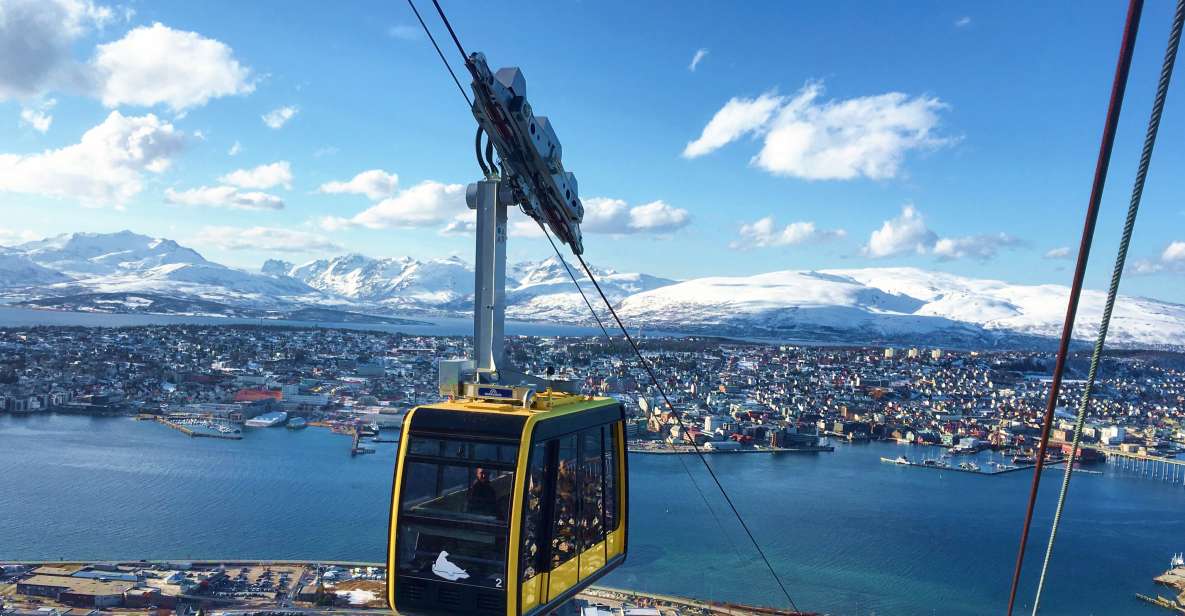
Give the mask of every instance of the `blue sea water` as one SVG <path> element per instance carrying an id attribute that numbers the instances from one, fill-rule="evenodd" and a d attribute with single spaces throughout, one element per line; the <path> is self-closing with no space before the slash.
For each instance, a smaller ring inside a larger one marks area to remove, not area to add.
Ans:
<path id="1" fill-rule="evenodd" d="M 243 441 L 192 439 L 158 424 L 127 419 L 52 415 L 0 416 L 0 559 L 213 559 L 218 558 L 384 560 L 394 444 L 377 444 L 378 454 L 350 457 L 348 439 L 314 427 L 296 432 L 277 428 L 247 430 Z M 833 454 L 712 456 L 711 461 L 801 609 L 844 615 L 996 615 L 1004 611 L 1030 474 L 1024 472 L 995 477 L 882 464 L 879 456 L 925 455 L 904 446 L 880 444 L 838 446 Z M 1166 568 L 1171 552 L 1185 550 L 1185 487 L 1100 466 L 1103 475 L 1075 475 L 1041 613 L 1047 615 L 1158 614 L 1159 610 L 1136 601 L 1134 592 L 1166 594 L 1150 580 Z M 630 555 L 627 564 L 603 580 L 606 585 L 724 600 L 778 604 L 777 589 L 694 457 L 635 455 L 630 457 L 631 497 Z M 1020 605 L 1030 603 L 1061 471 L 1046 473 Z M 682 465 L 692 470 L 694 485 Z"/>

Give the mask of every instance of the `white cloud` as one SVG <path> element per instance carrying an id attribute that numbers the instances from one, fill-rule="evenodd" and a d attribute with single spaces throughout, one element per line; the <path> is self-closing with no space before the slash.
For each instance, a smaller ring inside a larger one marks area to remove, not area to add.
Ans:
<path id="1" fill-rule="evenodd" d="M 410 25 L 402 24 L 390 26 L 387 30 L 387 35 L 392 38 L 408 41 L 418 40 L 421 35 L 421 29 Z"/>
<path id="2" fill-rule="evenodd" d="M 954 22 L 955 26 L 960 28 L 965 27 L 971 24 L 972 20 L 970 16 L 963 16 L 959 18 Z"/>
<path id="3" fill-rule="evenodd" d="M 386 172 L 380 169 L 373 169 L 359 173 L 347 182 L 333 181 L 323 184 L 318 188 L 319 192 L 331 194 L 359 194 L 364 195 L 373 200 L 377 201 L 394 194 L 398 181 L 397 174 Z"/>
<path id="4" fill-rule="evenodd" d="M 219 178 L 220 182 L 242 188 L 257 189 L 267 189 L 279 186 L 290 189 L 293 178 L 289 161 L 278 161 L 270 164 L 260 165 L 250 169 L 238 169 Z"/>
<path id="5" fill-rule="evenodd" d="M 87 205 L 122 204 L 142 191 L 142 177 L 145 172 L 159 173 L 170 167 L 173 157 L 184 148 L 184 135 L 171 124 L 160 120 L 155 115 L 125 116 L 113 110 L 103 122 L 84 133 L 79 143 L 58 149 L 30 155 L 0 154 L 0 191 L 78 199 Z"/>
<path id="6" fill-rule="evenodd" d="M 638 232 L 644 232 L 661 233 L 674 231 L 687 225 L 690 221 L 690 216 L 687 210 L 673 207 L 660 200 L 630 208 L 629 214 L 629 229 Z"/>
<path id="7" fill-rule="evenodd" d="M 545 237 L 538 224 L 531 218 L 523 216 L 515 216 L 512 213 L 513 219 L 508 221 L 508 236 L 515 238 L 541 239 Z M 449 236 L 458 235 L 471 235 L 476 232 L 476 212 L 471 210 L 457 215 L 440 231 L 441 235 Z"/>
<path id="8" fill-rule="evenodd" d="M 810 84 L 782 108 L 772 122 L 763 147 L 754 160 L 756 165 L 774 174 L 810 179 L 851 179 L 863 176 L 872 179 L 888 179 L 896 176 L 905 153 L 913 149 L 940 146 L 948 141 L 930 135 L 938 123 L 937 112 L 946 106 L 938 99 L 922 97 L 911 98 L 899 92 L 816 104 L 816 100 L 822 93 L 821 84 Z"/>
<path id="9" fill-rule="evenodd" d="M 464 185 L 425 181 L 403 190 L 395 191 L 396 176 L 376 169 L 358 174 L 348 182 L 332 182 L 320 187 L 321 192 L 359 193 L 376 199 L 386 190 L 394 193 L 352 217 L 329 216 L 319 219 L 320 228 L 331 231 L 360 226 L 375 229 L 398 228 L 421 228 L 443 225 L 439 230 L 442 235 L 471 234 L 475 229 L 475 213 L 466 206 Z M 689 224 L 690 216 L 686 210 L 673 207 L 660 200 L 632 207 L 622 200 L 592 197 L 584 200 L 585 214 L 581 227 L 584 232 L 622 235 L 643 233 L 660 234 L 670 233 Z M 508 234 L 517 237 L 543 237 L 534 220 L 523 219 L 509 222 Z"/>
<path id="10" fill-rule="evenodd" d="M 756 131 L 768 123 L 772 115 L 785 99 L 772 93 L 767 93 L 753 99 L 732 98 L 717 112 L 704 128 L 699 138 L 687 144 L 682 154 L 686 158 L 694 158 L 705 155 L 733 141 L 747 133 Z"/>
<path id="11" fill-rule="evenodd" d="M 527 218 L 523 219 L 521 218 L 509 222 L 509 228 L 508 233 L 511 237 L 526 238 L 537 238 L 541 239 L 545 237 L 544 233 L 537 222 L 533 219 Z"/>
<path id="12" fill-rule="evenodd" d="M 165 191 L 166 202 L 177 205 L 194 206 L 204 206 L 245 210 L 279 210 L 285 207 L 283 200 L 277 196 L 261 192 L 241 192 L 234 186 L 203 186 L 196 188 L 180 191 L 170 188 Z"/>
<path id="13" fill-rule="evenodd" d="M 871 233 L 868 243 L 862 249 L 861 253 L 874 259 L 909 254 L 932 254 L 940 260 L 950 260 L 968 258 L 986 261 L 996 257 L 1001 249 L 1025 246 L 1025 241 L 1005 233 L 941 238 L 926 225 L 923 215 L 912 204 L 906 204 L 900 216 L 883 222 L 881 227 Z"/>
<path id="14" fill-rule="evenodd" d="M 1161 261 L 1168 263 L 1185 263 L 1185 241 L 1174 241 L 1168 245 L 1161 255 Z"/>
<path id="15" fill-rule="evenodd" d="M 1164 249 L 1158 259 L 1144 259 L 1136 262 L 1132 267 L 1133 271 L 1140 274 L 1148 274 L 1162 272 L 1180 272 L 1185 273 L 1185 241 L 1173 241 Z"/>
<path id="16" fill-rule="evenodd" d="M 455 235 L 466 235 L 476 233 L 476 213 L 471 210 L 466 212 L 458 213 L 445 227 L 440 230 L 440 234 L 448 236 Z"/>
<path id="17" fill-rule="evenodd" d="M 751 163 L 773 174 L 812 180 L 840 180 L 860 178 L 885 179 L 896 177 L 905 154 L 912 150 L 938 148 L 953 140 L 933 135 L 939 121 L 938 113 L 948 106 L 934 97 L 913 97 L 897 92 L 842 100 L 818 101 L 824 91 L 821 82 L 812 82 L 803 87 L 792 99 L 766 94 L 756 99 L 731 99 L 709 122 L 700 138 L 688 144 L 683 153 L 688 159 L 704 155 L 748 133 L 763 134 L 763 146 Z"/>
<path id="18" fill-rule="evenodd" d="M 779 229 L 776 225 L 773 216 L 768 216 L 751 223 L 742 224 L 739 233 L 741 239 L 729 245 L 734 248 L 741 249 L 752 247 L 791 246 L 806 243 L 846 237 L 846 231 L 842 229 L 830 230 L 821 230 L 817 228 L 814 222 L 805 221 L 793 222 Z"/>
<path id="19" fill-rule="evenodd" d="M 379 202 L 350 218 L 326 217 L 321 220 L 321 226 L 329 231 L 354 226 L 362 226 L 373 229 L 400 228 L 419 228 L 432 226 L 453 220 L 468 210 L 465 201 L 465 186 L 460 184 L 445 184 L 433 181 L 424 181 Z"/>
<path id="20" fill-rule="evenodd" d="M 1044 254 L 1044 258 L 1049 259 L 1069 259 L 1072 253 L 1071 248 L 1067 246 L 1060 247 L 1056 247 L 1049 250 Z"/>
<path id="21" fill-rule="evenodd" d="M 40 239 L 39 235 L 29 230 L 20 230 L 4 228 L 0 228 L 0 245 L 13 245 Z"/>
<path id="22" fill-rule="evenodd" d="M 292 106 L 285 106 L 273 110 L 261 116 L 262 121 L 269 127 L 273 129 L 278 129 L 282 127 L 298 113 L 298 107 Z"/>
<path id="23" fill-rule="evenodd" d="M 31 107 L 23 106 L 20 113 L 21 124 L 26 125 L 41 133 L 46 133 L 52 124 L 53 116 L 48 113 L 56 104 L 56 99 L 49 99 L 41 103 Z"/>
<path id="24" fill-rule="evenodd" d="M 906 205 L 903 209 L 901 215 L 893 219 L 884 221 L 880 229 L 873 231 L 868 243 L 862 251 L 867 257 L 880 258 L 910 253 L 924 254 L 937 242 L 937 236 L 925 224 L 923 216 L 911 205 Z"/>
<path id="25" fill-rule="evenodd" d="M 687 210 L 673 207 L 660 200 L 631 207 L 624 200 L 596 197 L 584 199 L 585 213 L 581 228 L 586 233 L 626 234 L 645 233 L 662 234 L 672 232 L 686 226 L 690 221 L 690 215 Z"/>
<path id="26" fill-rule="evenodd" d="M 32 98 L 54 88 L 83 91 L 90 86 L 89 69 L 72 59 L 71 44 L 92 28 L 102 26 L 113 19 L 111 10 L 87 0 L 5 0 L 0 9 L 0 100 L 12 98 Z"/>
<path id="27" fill-rule="evenodd" d="M 709 50 L 705 48 L 700 48 L 694 54 L 688 68 L 690 72 L 695 72 L 700 62 L 709 54 Z"/>
<path id="28" fill-rule="evenodd" d="M 342 246 L 319 234 L 281 228 L 259 226 L 246 228 L 227 226 L 207 226 L 200 230 L 189 242 L 199 246 L 209 246 L 227 250 L 255 250 L 259 251 L 300 253 L 342 250 Z"/>
<path id="29" fill-rule="evenodd" d="M 230 156 L 236 156 L 242 151 L 242 147 L 240 142 L 237 139 L 233 144 L 228 150 L 227 154 Z"/>
<path id="30" fill-rule="evenodd" d="M 941 238 L 934 244 L 933 253 L 941 259 L 946 260 L 965 258 L 971 258 L 983 261 L 990 260 L 996 256 L 1001 248 L 1020 246 L 1024 242 L 1003 232 L 993 235 L 982 235 L 947 238 Z"/>
<path id="31" fill-rule="evenodd" d="M 151 27 L 136 27 L 119 40 L 98 46 L 92 63 L 99 83 L 98 94 L 105 106 L 112 107 L 127 105 L 151 106 L 163 103 L 176 112 L 204 105 L 212 98 L 249 93 L 256 87 L 250 79 L 250 69 L 241 65 L 234 57 L 233 50 L 222 42 L 204 37 L 197 33 L 172 29 L 156 22 Z"/>

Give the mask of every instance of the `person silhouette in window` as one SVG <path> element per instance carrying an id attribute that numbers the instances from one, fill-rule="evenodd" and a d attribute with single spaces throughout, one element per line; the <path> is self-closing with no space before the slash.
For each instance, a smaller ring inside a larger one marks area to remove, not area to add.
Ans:
<path id="1" fill-rule="evenodd" d="M 476 479 L 467 491 L 466 507 L 468 513 L 490 516 L 497 516 L 497 494 L 490 480 L 488 470 L 479 467 L 475 469 Z"/>

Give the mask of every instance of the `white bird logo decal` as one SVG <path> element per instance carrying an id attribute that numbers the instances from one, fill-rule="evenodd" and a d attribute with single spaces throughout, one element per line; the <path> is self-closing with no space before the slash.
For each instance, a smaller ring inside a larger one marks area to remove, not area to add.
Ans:
<path id="1" fill-rule="evenodd" d="M 462 579 L 466 579 L 470 577 L 466 571 L 455 564 L 447 560 L 448 552 L 442 550 L 438 556 L 431 569 L 433 573 L 449 581 L 456 581 Z"/>

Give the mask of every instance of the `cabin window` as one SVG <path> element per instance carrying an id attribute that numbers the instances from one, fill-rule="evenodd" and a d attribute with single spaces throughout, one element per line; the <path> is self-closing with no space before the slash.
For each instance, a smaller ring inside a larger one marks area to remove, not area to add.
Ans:
<path id="1" fill-rule="evenodd" d="M 400 524 L 399 545 L 399 574 L 501 589 L 505 587 L 506 533 L 504 529 L 487 529 L 429 521 L 410 521 Z"/>
<path id="2" fill-rule="evenodd" d="M 518 447 L 511 445 L 422 437 L 413 433 L 409 439 L 400 504 L 399 567 L 400 573 L 495 588 L 505 588 L 507 523 L 514 480 L 513 464 Z"/>
<path id="3" fill-rule="evenodd" d="M 407 462 L 402 507 L 402 512 L 417 515 L 438 515 L 460 520 L 469 520 L 481 522 L 506 521 L 509 512 L 510 494 L 513 487 L 513 471 L 485 467 L 421 462 Z"/>
<path id="4" fill-rule="evenodd" d="M 537 442 L 532 448 L 526 481 L 526 492 L 524 502 L 524 521 L 521 554 L 521 577 L 525 581 L 535 576 L 544 569 L 541 559 L 543 552 L 540 542 L 542 539 L 542 521 L 544 513 L 547 458 L 547 442 Z"/>
<path id="5" fill-rule="evenodd" d="M 517 460 L 517 447 L 513 445 L 419 437 L 410 444 L 409 453 L 412 454 L 446 458 L 515 464 Z"/>
<path id="6" fill-rule="evenodd" d="M 604 514 L 604 490 L 603 479 L 605 475 L 604 468 L 603 427 L 596 427 L 581 432 L 581 443 L 579 477 L 580 495 L 582 502 L 579 526 L 582 549 L 588 549 L 605 539 Z"/>
<path id="7" fill-rule="evenodd" d="M 618 529 L 619 512 L 618 497 L 618 461 L 617 456 L 619 440 L 617 428 L 618 424 L 614 423 L 605 427 L 604 432 L 605 441 L 604 454 L 604 484 L 605 528 L 607 533 Z"/>
<path id="8" fill-rule="evenodd" d="M 558 438 L 558 455 L 555 476 L 553 508 L 553 521 L 551 543 L 551 568 L 554 569 L 570 560 L 577 554 L 578 546 L 577 528 L 579 517 L 579 497 L 577 489 L 579 482 L 577 474 L 579 462 L 578 453 L 578 436 L 574 434 Z"/>

